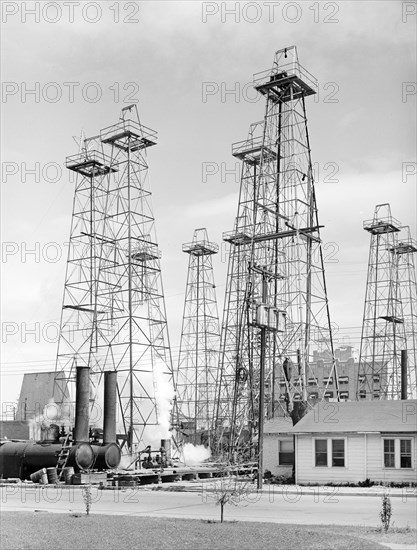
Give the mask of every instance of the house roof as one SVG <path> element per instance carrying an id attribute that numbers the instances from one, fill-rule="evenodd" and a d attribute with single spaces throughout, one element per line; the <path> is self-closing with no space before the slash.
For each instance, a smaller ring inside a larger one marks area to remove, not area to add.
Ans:
<path id="1" fill-rule="evenodd" d="M 288 417 L 277 417 L 270 420 L 265 420 L 264 427 L 264 435 L 268 434 L 287 433 L 289 432 L 293 425 L 291 419 Z"/>
<path id="2" fill-rule="evenodd" d="M 330 402 L 320 402 L 289 431 L 294 434 L 302 433 L 379 432 L 389 433 L 394 432 L 417 432 L 417 400 L 379 400 L 374 401 Z"/>

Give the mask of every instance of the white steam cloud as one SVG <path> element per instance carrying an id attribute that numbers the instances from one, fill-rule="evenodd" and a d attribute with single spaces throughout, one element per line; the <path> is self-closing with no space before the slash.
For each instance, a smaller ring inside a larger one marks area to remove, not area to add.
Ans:
<path id="1" fill-rule="evenodd" d="M 211 453 L 210 449 L 205 447 L 204 445 L 199 445 L 195 446 L 190 443 L 186 443 L 183 448 L 184 460 L 186 465 L 188 466 L 200 464 L 210 457 Z"/>

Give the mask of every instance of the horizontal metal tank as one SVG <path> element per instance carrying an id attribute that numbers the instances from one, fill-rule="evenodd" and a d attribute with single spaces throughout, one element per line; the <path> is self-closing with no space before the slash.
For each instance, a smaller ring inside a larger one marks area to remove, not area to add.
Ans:
<path id="1" fill-rule="evenodd" d="M 41 468 L 56 467 L 59 454 L 62 448 L 62 444 L 30 441 L 2 441 L 0 444 L 0 475 L 4 478 L 18 477 L 22 479 L 28 479 L 30 474 L 35 472 Z M 83 442 L 74 445 L 71 449 L 66 466 L 71 466 L 78 470 L 91 468 L 93 464 L 95 456 L 92 446 L 88 443 Z"/>
<path id="2" fill-rule="evenodd" d="M 93 466 L 94 469 L 114 469 L 118 467 L 120 463 L 121 459 L 121 451 L 119 446 L 115 443 L 111 443 L 102 446 L 96 445 L 92 445 L 93 450 L 95 455 L 95 460 Z"/>

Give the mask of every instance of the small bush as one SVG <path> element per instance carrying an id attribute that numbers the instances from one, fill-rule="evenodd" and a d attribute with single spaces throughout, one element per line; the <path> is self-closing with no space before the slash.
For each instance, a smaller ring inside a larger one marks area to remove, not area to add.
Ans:
<path id="1" fill-rule="evenodd" d="M 86 513 L 88 517 L 89 516 L 92 502 L 91 488 L 91 484 L 87 484 L 82 486 L 82 494 L 86 509 Z"/>
<path id="2" fill-rule="evenodd" d="M 392 513 L 392 509 L 390 497 L 386 494 L 382 497 L 382 508 L 380 512 L 380 517 L 384 531 L 387 533 L 389 529 Z"/>

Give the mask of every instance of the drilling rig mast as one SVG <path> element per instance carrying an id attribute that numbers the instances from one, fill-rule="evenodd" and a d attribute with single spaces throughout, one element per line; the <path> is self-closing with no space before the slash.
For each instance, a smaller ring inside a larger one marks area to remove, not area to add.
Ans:
<path id="1" fill-rule="evenodd" d="M 157 133 L 141 124 L 136 105 L 123 108 L 120 119 L 115 125 L 103 129 L 97 137 L 83 141 L 80 153 L 67 158 L 66 166 L 77 174 L 70 243 L 62 311 L 61 327 L 57 360 L 57 371 L 64 371 L 69 382 L 73 381 L 76 366 L 89 366 L 91 375 L 92 401 L 97 400 L 105 371 L 116 371 L 118 375 L 118 390 L 120 413 L 119 431 L 123 434 L 130 452 L 136 451 L 138 443 L 148 444 L 153 436 L 147 428 L 169 422 L 170 404 L 161 389 L 173 388 L 173 376 L 160 265 L 160 254 L 156 240 L 148 177 L 147 148 L 156 144 Z"/>
<path id="2" fill-rule="evenodd" d="M 408 360 L 407 375 L 408 397 L 416 394 L 416 358 L 417 314 L 416 279 L 414 263 L 414 254 L 417 250 L 417 246 L 411 237 L 409 227 L 402 227 L 401 223 L 391 215 L 390 204 L 381 204 L 376 206 L 373 219 L 364 221 L 364 229 L 371 234 L 367 279 L 357 386 L 357 399 L 401 399 L 401 352 L 406 351 Z"/>
<path id="3" fill-rule="evenodd" d="M 212 262 L 212 256 L 218 252 L 218 244 L 209 241 L 206 229 L 202 228 L 194 231 L 192 242 L 183 244 L 182 250 L 189 255 L 188 272 L 176 383 L 177 393 L 177 427 L 182 443 L 204 444 L 211 447 L 215 404 L 220 332 Z"/>
<path id="4" fill-rule="evenodd" d="M 296 401 L 309 402 L 310 390 L 315 390 L 315 397 L 322 400 L 330 383 L 334 383 L 338 399 L 338 388 L 328 305 L 321 240 L 306 115 L 305 98 L 316 93 L 317 80 L 299 64 L 296 48 L 292 46 L 276 52 L 272 68 L 254 76 L 254 87 L 266 99 L 264 119 L 250 126 L 248 139 L 233 145 L 232 154 L 242 161 L 240 196 L 237 215 L 233 231 L 224 234 L 223 239 L 230 244 L 230 250 L 220 351 L 220 379 L 216 420 L 219 437 L 219 450 L 228 452 L 230 457 L 243 441 L 248 444 L 250 454 L 254 457 L 253 443 L 256 438 L 261 442 L 263 418 L 267 415 L 290 414 Z M 316 378 L 313 351 L 324 353 L 332 363 L 326 384 Z M 285 380 L 285 394 L 277 395 L 277 380 Z"/>

